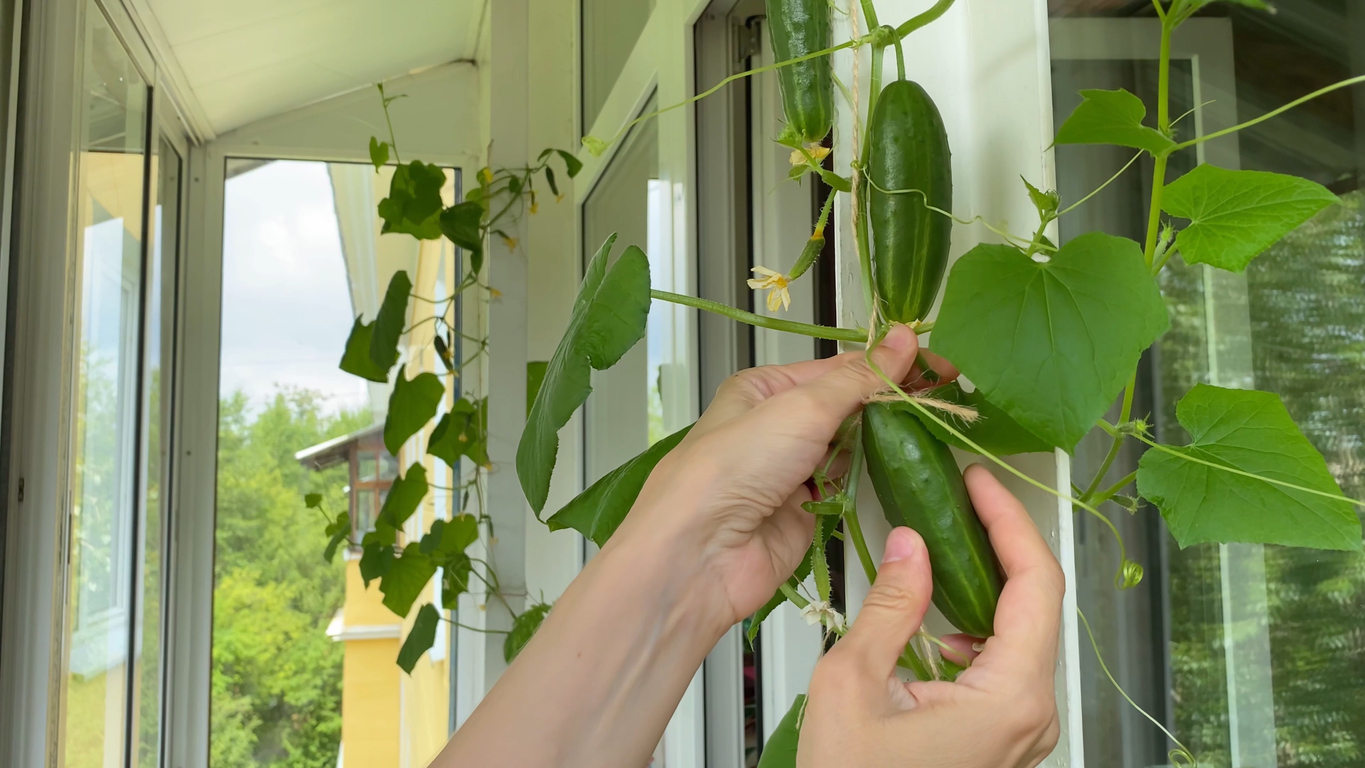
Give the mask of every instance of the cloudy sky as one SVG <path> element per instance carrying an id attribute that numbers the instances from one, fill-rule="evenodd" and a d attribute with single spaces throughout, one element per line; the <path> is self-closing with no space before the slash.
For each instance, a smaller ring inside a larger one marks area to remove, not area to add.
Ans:
<path id="1" fill-rule="evenodd" d="M 362 407 L 368 402 L 363 381 L 336 368 L 353 320 L 330 182 L 325 163 L 276 161 L 227 180 L 225 199 L 224 271 L 221 393 L 225 396 L 240 390 L 258 405 L 281 387 L 305 388 L 322 393 L 331 409 Z"/>

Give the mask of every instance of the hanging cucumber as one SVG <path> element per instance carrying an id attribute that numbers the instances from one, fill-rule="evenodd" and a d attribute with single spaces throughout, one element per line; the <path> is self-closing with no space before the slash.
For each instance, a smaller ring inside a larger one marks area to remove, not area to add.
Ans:
<path id="1" fill-rule="evenodd" d="M 924 319 L 937 294 L 949 256 L 951 219 L 927 206 L 951 212 L 952 194 L 950 148 L 940 113 L 927 93 L 917 83 L 903 80 L 890 83 L 877 99 L 868 127 L 869 154 L 867 172 L 870 181 L 869 206 L 875 279 L 885 319 L 905 323 Z"/>
<path id="2" fill-rule="evenodd" d="M 931 434 L 906 403 L 869 403 L 863 410 L 863 438 L 868 471 L 887 520 L 894 526 L 907 526 L 918 532 L 927 544 L 933 575 L 933 602 L 953 625 L 969 635 L 984 637 L 993 635 L 993 620 L 1002 585 L 997 559 L 967 494 L 962 475 L 948 447 Z"/>
<path id="3" fill-rule="evenodd" d="M 834 88 L 829 56 L 821 56 L 810 60 L 777 69 L 787 126 L 805 143 L 819 143 L 830 133 L 834 117 Z M 770 29 L 772 47 L 776 61 L 786 61 L 832 47 L 830 7 L 828 0 L 766 0 L 767 25 Z"/>

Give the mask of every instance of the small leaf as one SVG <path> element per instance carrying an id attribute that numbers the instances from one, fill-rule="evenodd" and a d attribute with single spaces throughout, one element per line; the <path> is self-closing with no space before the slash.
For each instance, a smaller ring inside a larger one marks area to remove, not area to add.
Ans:
<path id="1" fill-rule="evenodd" d="M 552 168 L 547 166 L 544 170 L 546 181 L 551 190 L 552 194 L 558 197 L 560 193 L 559 192 L 554 172 Z"/>
<path id="2" fill-rule="evenodd" d="M 400 617 L 407 617 L 412 605 L 435 574 L 437 565 L 431 558 L 421 553 L 419 547 L 409 546 L 404 548 L 401 556 L 394 560 L 388 572 L 381 580 L 379 590 L 384 595 L 383 604 Z"/>
<path id="3" fill-rule="evenodd" d="M 348 541 L 351 530 L 351 523 L 349 513 L 343 512 L 338 517 L 327 529 L 326 533 L 331 537 L 324 552 L 324 559 L 329 563 L 334 561 L 335 553 L 343 542 Z"/>
<path id="4" fill-rule="evenodd" d="M 1111 405 L 1131 375 L 1141 354 L 1170 326 L 1165 305 L 1136 242 L 1097 232 L 1075 237 L 1046 262 L 1036 262 L 1011 246 L 979 245 L 953 266 L 932 338 L 935 351 L 951 360 L 990 402 L 1000 407 L 1029 432 L 1069 452 Z"/>
<path id="5" fill-rule="evenodd" d="M 1025 178 L 1021 177 L 1027 188 L 1030 199 L 1038 211 L 1041 218 L 1053 219 L 1060 206 L 1060 200 L 1057 192 L 1053 191 L 1044 192 L 1036 187 Z"/>
<path id="6" fill-rule="evenodd" d="M 798 694 L 789 710 L 782 718 L 764 746 L 758 764 L 758 768 L 795 768 L 799 738 L 806 705 L 806 694 Z"/>
<path id="7" fill-rule="evenodd" d="M 1242 272 L 1252 259 L 1331 204 L 1340 202 L 1336 195 L 1317 183 L 1298 177 L 1258 171 L 1233 171 L 1203 164 L 1169 185 L 1163 194 L 1163 207 L 1169 214 L 1192 221 L 1177 237 L 1176 244 L 1183 258 L 1190 263 L 1204 263 L 1233 272 Z"/>
<path id="8" fill-rule="evenodd" d="M 1200 383 L 1177 405 L 1177 419 L 1193 438 L 1188 446 L 1169 448 L 1180 456 L 1152 448 L 1141 457 L 1137 481 L 1139 494 L 1157 505 L 1181 548 L 1204 542 L 1243 542 L 1357 551 L 1363 550 L 1361 522 L 1351 504 L 1187 460 L 1186 456 L 1271 479 L 1339 496 L 1342 492 L 1322 457 L 1293 422 L 1277 394 L 1220 388 Z"/>
<path id="9" fill-rule="evenodd" d="M 543 603 L 538 603 L 528 608 L 515 619 L 511 631 L 504 640 L 504 656 L 505 662 L 510 664 L 532 638 L 553 606 Z"/>
<path id="10" fill-rule="evenodd" d="M 849 178 L 841 176 L 831 171 L 819 168 L 818 172 L 821 178 L 828 186 L 837 191 L 845 193 L 850 193 L 852 189 L 851 181 Z"/>
<path id="11" fill-rule="evenodd" d="M 564 150 L 555 150 L 564 162 L 566 167 L 566 173 L 570 179 L 575 178 L 582 169 L 583 164 L 576 156 Z M 588 145 L 586 139 L 583 144 Z M 601 153 L 593 153 L 596 155 Z"/>
<path id="12" fill-rule="evenodd" d="M 323 496 L 319 493 L 307 493 L 304 498 L 306 508 L 320 509 L 322 505 Z"/>
<path id="13" fill-rule="evenodd" d="M 404 372 L 400 369 L 390 398 L 383 436 L 385 446 L 390 454 L 397 456 L 404 442 L 414 435 L 434 417 L 440 402 L 446 391 L 439 377 L 431 373 L 422 373 L 410 381 L 405 378 Z"/>
<path id="14" fill-rule="evenodd" d="M 371 358 L 370 351 L 374 323 L 366 324 L 357 316 L 347 341 L 345 351 L 338 367 L 343 371 L 377 383 L 388 383 L 388 371 L 392 364 L 387 367 L 375 364 Z"/>
<path id="15" fill-rule="evenodd" d="M 409 301 L 412 291 L 412 284 L 406 272 L 400 269 L 392 277 L 372 327 L 369 349 L 370 360 L 378 368 L 383 368 L 386 373 L 397 362 L 399 356 L 398 345 L 407 322 Z"/>
<path id="16" fill-rule="evenodd" d="M 1147 111 L 1140 99 L 1124 89 L 1114 91 L 1100 90 L 1084 90 L 1080 92 L 1084 100 L 1058 130 L 1055 144 L 1106 144 L 1130 147 L 1147 151 L 1155 156 L 1168 152 L 1175 147 L 1176 143 L 1153 128 L 1142 125 Z"/>
<path id="17" fill-rule="evenodd" d="M 396 166 L 388 196 L 378 204 L 378 214 L 384 222 L 380 233 L 395 233 L 408 234 L 421 239 L 438 239 L 442 234 L 438 219 L 439 214 L 444 205 L 440 192 L 446 181 L 445 172 L 437 166 L 414 161 L 409 164 Z"/>
<path id="18" fill-rule="evenodd" d="M 482 205 L 476 201 L 467 200 L 462 203 L 451 207 L 440 214 L 439 221 L 441 232 L 452 242 L 470 255 L 471 271 L 475 274 L 481 271 L 484 237 L 482 226 L 482 219 L 484 212 Z"/>
<path id="19" fill-rule="evenodd" d="M 486 441 L 487 425 L 486 397 L 474 403 L 462 397 L 452 408 L 450 413 L 444 415 L 433 431 L 429 440 L 427 452 L 441 459 L 453 468 L 458 468 L 460 457 L 467 456 L 480 467 L 488 464 Z"/>
<path id="20" fill-rule="evenodd" d="M 593 157 L 601 157 L 606 151 L 611 146 L 604 141 L 594 136 L 589 135 L 583 137 L 581 142 Z"/>
<path id="21" fill-rule="evenodd" d="M 383 578 L 390 570 L 394 561 L 394 549 L 392 544 L 382 545 L 370 541 L 363 546 L 362 555 L 359 564 L 359 569 L 366 588 L 373 580 Z"/>
<path id="22" fill-rule="evenodd" d="M 413 625 L 404 641 L 396 663 L 409 675 L 423 654 L 433 646 L 440 620 L 439 613 L 432 604 L 425 604 L 419 611 Z"/>
<path id="23" fill-rule="evenodd" d="M 808 166 L 804 165 L 797 165 L 791 167 L 788 171 L 788 180 L 798 180 L 805 176 L 810 170 Z"/>
<path id="24" fill-rule="evenodd" d="M 382 506 L 377 520 L 395 531 L 401 528 L 406 521 L 415 511 L 426 495 L 429 489 L 425 467 L 419 462 L 414 462 L 408 469 L 404 476 L 394 481 Z"/>
<path id="25" fill-rule="evenodd" d="M 469 591 L 469 577 L 472 570 L 472 561 L 464 552 L 448 555 L 443 564 L 441 601 L 443 606 L 449 610 L 457 610 L 459 595 Z"/>
<path id="26" fill-rule="evenodd" d="M 611 367 L 644 336 L 650 303 L 650 276 L 648 259 L 638 247 L 630 246 L 608 271 L 607 264 L 616 235 L 612 234 L 589 263 L 566 331 L 549 363 L 541 390 L 533 405 L 518 446 L 516 468 L 523 490 L 537 516 L 545 505 L 558 448 L 558 432 L 592 392 L 590 369 L 605 370 Z"/>
<path id="27" fill-rule="evenodd" d="M 388 162 L 390 153 L 390 145 L 386 142 L 380 142 L 377 138 L 372 136 L 370 140 L 369 151 L 371 161 L 377 171 L 384 166 Z"/>
<path id="28" fill-rule="evenodd" d="M 979 417 L 975 421 L 964 423 L 949 413 L 930 408 L 931 411 L 988 452 L 996 456 L 1038 452 L 1051 452 L 1054 446 L 1028 431 L 1001 409 L 990 403 L 979 390 L 967 394 L 957 381 L 932 390 L 924 396 L 975 409 Z M 910 408 L 932 434 L 943 442 L 966 451 L 976 452 L 970 447 L 914 408 Z"/>
<path id="29" fill-rule="evenodd" d="M 645 482 L 659 461 L 683 439 L 693 426 L 689 425 L 656 443 L 645 451 L 604 476 L 545 521 L 551 531 L 569 528 L 576 530 L 599 546 L 603 546 L 623 521 L 639 494 Z"/>
<path id="30" fill-rule="evenodd" d="M 527 361 L 527 414 L 529 414 L 544 380 L 548 365 L 548 361 Z"/>

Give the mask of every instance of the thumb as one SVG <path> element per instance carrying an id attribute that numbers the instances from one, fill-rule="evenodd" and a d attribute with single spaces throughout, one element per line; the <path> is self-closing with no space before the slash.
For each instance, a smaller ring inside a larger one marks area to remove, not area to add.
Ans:
<path id="1" fill-rule="evenodd" d="M 869 664 L 876 675 L 891 674 L 907 643 L 922 624 L 932 593 L 932 579 L 927 549 L 920 535 L 910 528 L 897 527 L 889 534 L 881 567 L 849 631 L 836 647 Z"/>

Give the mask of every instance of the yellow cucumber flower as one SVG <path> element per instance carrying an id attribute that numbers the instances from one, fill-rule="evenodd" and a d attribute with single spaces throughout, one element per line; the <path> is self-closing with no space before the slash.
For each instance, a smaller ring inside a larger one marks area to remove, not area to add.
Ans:
<path id="1" fill-rule="evenodd" d="M 789 161 L 792 166 L 801 166 L 807 164 L 808 158 L 818 164 L 830 153 L 831 149 L 817 143 L 809 143 L 805 145 L 804 150 L 800 149 L 795 149 L 790 153 Z"/>
<path id="2" fill-rule="evenodd" d="M 762 266 L 753 267 L 752 271 L 762 276 L 761 278 L 748 279 L 747 283 L 750 288 L 754 290 L 770 289 L 767 298 L 767 308 L 772 312 L 788 309 L 791 303 L 790 295 L 788 290 L 789 280 L 787 276 L 783 274 Z"/>

